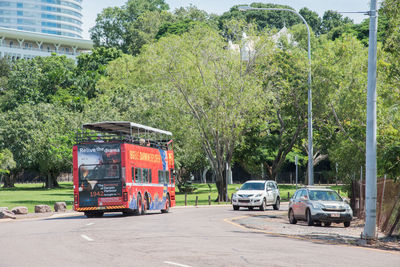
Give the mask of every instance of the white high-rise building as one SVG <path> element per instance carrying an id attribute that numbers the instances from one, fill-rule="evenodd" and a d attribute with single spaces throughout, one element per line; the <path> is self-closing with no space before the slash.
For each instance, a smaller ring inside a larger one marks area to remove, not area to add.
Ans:
<path id="1" fill-rule="evenodd" d="M 82 8 L 81 6 L 82 0 L 10 0 L 6 1 L 0 0 L 0 27 L 15 29 L 19 30 L 73 37 L 82 38 Z"/>
<path id="2" fill-rule="evenodd" d="M 53 53 L 66 55 L 68 57 L 74 58 L 82 52 L 89 51 L 92 49 L 93 45 L 92 41 L 82 39 L 82 0 L 10 0 L 6 1 L 0 0 L 0 56 L 13 59 L 30 58 L 37 56 L 48 56 Z"/>

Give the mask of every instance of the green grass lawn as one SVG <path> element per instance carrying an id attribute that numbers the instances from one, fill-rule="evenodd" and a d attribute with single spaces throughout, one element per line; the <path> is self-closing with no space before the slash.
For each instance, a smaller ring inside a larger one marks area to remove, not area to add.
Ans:
<path id="1" fill-rule="evenodd" d="M 187 205 L 195 205 L 196 197 L 197 196 L 199 205 L 208 205 L 208 196 L 211 195 L 211 205 L 218 205 L 218 202 L 215 202 L 218 196 L 217 190 L 215 184 L 211 184 L 211 193 L 208 184 L 193 184 L 197 189 L 192 193 L 187 195 Z M 294 185 L 281 184 L 279 185 L 281 200 L 284 201 L 288 201 L 293 195 L 296 190 L 296 186 Z M 178 188 L 176 188 L 176 206 L 185 206 L 185 194 L 179 192 Z M 232 193 L 236 193 L 236 188 L 240 188 L 241 184 L 234 184 L 232 185 L 228 185 L 228 190 L 229 198 L 231 198 Z M 340 193 L 342 197 L 347 197 L 347 193 L 343 191 L 342 186 L 331 186 L 332 189 L 336 191 L 340 188 Z M 288 192 L 290 196 L 288 197 Z"/>
<path id="2" fill-rule="evenodd" d="M 27 207 L 30 213 L 34 213 L 34 206 L 42 204 L 49 205 L 53 210 L 54 202 L 66 202 L 67 206 L 67 209 L 72 209 L 73 199 L 73 186 L 72 182 L 60 182 L 60 188 L 54 189 L 44 189 L 42 184 L 16 184 L 14 188 L 8 189 L 0 188 L 0 207 L 8 207 L 10 210 L 15 207 L 19 206 L 23 206 Z"/>
<path id="3" fill-rule="evenodd" d="M 16 184 L 16 187 L 11 189 L 0 189 L 0 207 L 7 207 L 11 209 L 18 206 L 24 206 L 28 207 L 29 212 L 34 212 L 34 205 L 44 204 L 48 205 L 53 209 L 54 202 L 66 202 L 68 209 L 72 209 L 73 199 L 73 186 L 72 182 L 60 182 L 60 188 L 54 189 L 44 189 L 42 184 Z M 215 184 L 210 184 L 211 190 L 207 184 L 193 184 L 197 189 L 193 194 L 187 194 L 187 205 L 195 205 L 196 195 L 198 198 L 198 205 L 208 205 L 208 196 L 211 195 L 211 205 L 219 205 L 216 201 L 218 194 Z M 279 186 L 282 201 L 288 201 L 288 192 L 292 197 L 296 189 L 294 185 L 289 185 L 283 184 Z M 176 197 L 176 206 L 185 206 L 185 194 L 179 192 L 178 188 L 176 188 L 177 192 Z M 237 188 L 241 186 L 240 184 L 235 184 L 231 185 L 228 185 L 228 192 L 230 198 Z M 332 186 L 331 188 L 337 191 L 339 189 L 342 196 L 347 198 L 347 193 L 344 191 L 342 186 Z"/>

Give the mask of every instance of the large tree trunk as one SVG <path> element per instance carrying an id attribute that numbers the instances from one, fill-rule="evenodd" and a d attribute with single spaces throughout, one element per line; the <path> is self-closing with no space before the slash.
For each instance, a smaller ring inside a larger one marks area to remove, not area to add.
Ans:
<path id="1" fill-rule="evenodd" d="M 267 178 L 268 180 L 272 180 L 277 181 L 277 170 L 274 166 L 270 166 L 266 161 L 265 163 L 266 169 L 267 173 L 266 171 Z"/>
<path id="2" fill-rule="evenodd" d="M 6 174 L 4 177 L 4 183 L 3 187 L 6 188 L 11 188 L 15 187 L 15 174 L 11 172 L 9 173 L 11 174 Z"/>
<path id="3" fill-rule="evenodd" d="M 226 180 L 225 180 L 223 175 L 218 175 L 216 180 L 216 184 L 218 191 L 218 197 L 217 201 L 220 200 L 218 201 L 224 202 L 228 201 L 227 198 L 227 191 Z"/>
<path id="4" fill-rule="evenodd" d="M 45 185 L 45 187 L 51 189 L 55 188 L 59 188 L 60 187 L 57 180 L 57 175 L 54 175 L 54 174 L 50 172 L 51 173 L 48 173 L 46 177 L 47 177 Z"/>
<path id="5" fill-rule="evenodd" d="M 207 174 L 207 173 L 210 167 L 207 167 L 203 169 L 202 176 L 202 183 L 207 183 L 207 178 L 206 180 Z"/>

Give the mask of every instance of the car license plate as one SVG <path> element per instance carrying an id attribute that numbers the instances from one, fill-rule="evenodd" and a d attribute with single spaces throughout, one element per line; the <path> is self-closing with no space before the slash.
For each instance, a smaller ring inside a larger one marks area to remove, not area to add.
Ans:
<path id="1" fill-rule="evenodd" d="M 340 217 L 340 214 L 338 213 L 333 213 L 332 212 L 331 217 L 337 218 Z"/>

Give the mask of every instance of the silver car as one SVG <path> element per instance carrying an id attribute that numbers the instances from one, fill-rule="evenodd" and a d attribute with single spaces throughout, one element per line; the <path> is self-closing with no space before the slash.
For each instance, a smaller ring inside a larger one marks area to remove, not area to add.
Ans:
<path id="1" fill-rule="evenodd" d="M 328 188 L 314 187 L 306 187 L 296 191 L 294 195 L 290 200 L 289 205 L 288 216 L 290 224 L 296 224 L 298 219 L 306 221 L 309 226 L 313 225 L 315 223 L 324 223 L 324 226 L 330 226 L 332 222 L 335 223 L 343 223 L 345 227 L 349 227 L 353 216 L 353 212 L 350 206 L 342 198 L 342 197 L 333 190 Z"/>

